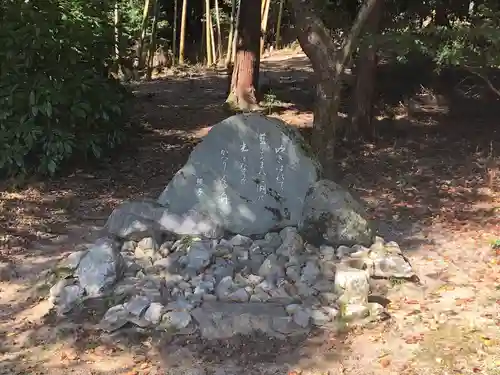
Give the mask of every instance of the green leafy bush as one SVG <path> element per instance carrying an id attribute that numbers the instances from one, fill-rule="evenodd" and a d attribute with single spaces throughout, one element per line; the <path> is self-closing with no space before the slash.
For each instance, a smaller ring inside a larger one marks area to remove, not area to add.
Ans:
<path id="1" fill-rule="evenodd" d="M 409 61 L 417 54 L 432 58 L 437 68 L 453 66 L 462 68 L 478 73 L 486 69 L 500 67 L 500 4 L 493 2 L 477 5 L 473 11 L 469 10 L 470 2 L 457 2 L 447 15 L 445 25 L 440 25 L 430 21 L 423 26 L 420 22 L 416 22 L 419 17 L 417 13 L 406 12 L 404 17 L 394 22 L 394 27 L 386 32 L 380 39 L 380 43 L 383 48 L 392 52 L 402 61 Z"/>
<path id="2" fill-rule="evenodd" d="M 138 0 L 122 0 L 119 6 L 121 14 L 121 19 L 122 33 L 125 38 L 133 40 L 140 34 L 141 30 L 142 16 L 144 4 L 144 1 Z"/>
<path id="3" fill-rule="evenodd" d="M 30 173 L 53 174 L 71 157 L 101 157 L 105 151 L 119 144 L 124 138 L 126 120 L 124 110 L 128 95 L 122 85 L 108 76 L 106 66 L 109 66 L 113 48 L 113 31 L 107 2 L 92 0 L 4 0 L 0 5 L 0 104 L 0 171 L 2 175 L 26 175 Z"/>

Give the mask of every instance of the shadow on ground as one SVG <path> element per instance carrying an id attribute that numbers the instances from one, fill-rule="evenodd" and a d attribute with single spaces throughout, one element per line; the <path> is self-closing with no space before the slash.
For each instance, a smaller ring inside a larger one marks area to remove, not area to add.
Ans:
<path id="1" fill-rule="evenodd" d="M 123 374 L 127 373 L 144 374 L 218 374 L 235 375 L 243 373 L 250 375 L 272 375 L 285 374 L 292 368 L 313 368 L 319 371 L 331 371 L 340 365 L 342 358 L 347 355 L 346 334 L 338 334 L 334 335 L 330 332 L 317 331 L 305 336 L 295 336 L 285 340 L 272 338 L 258 333 L 248 336 L 237 336 L 223 340 L 203 340 L 196 335 L 174 336 L 164 332 L 141 330 L 134 328 L 124 328 L 118 334 L 102 335 L 80 326 L 71 326 L 67 324 L 50 329 L 54 332 L 49 338 L 47 325 L 32 326 L 22 340 L 21 347 L 28 347 L 34 352 L 50 352 L 53 358 L 50 363 L 41 364 L 20 354 L 2 362 L 0 366 L 0 370 L 9 371 L 16 374 L 29 373 L 81 374 Z M 1 344 L 0 349 L 3 353 L 13 350 Z M 95 360 L 100 357 L 101 364 Z"/>
<path id="2" fill-rule="evenodd" d="M 199 337 L 197 333 L 175 336 L 170 333 L 127 326 L 115 333 L 107 334 L 91 328 L 89 324 L 98 322 L 102 311 L 95 310 L 86 310 L 86 320 L 75 322 L 75 316 L 61 319 L 50 313 L 38 323 L 25 322 L 14 330 L 0 332 L 0 353 L 10 355 L 0 363 L 0 373 L 81 374 L 183 374 L 215 374 L 236 375 L 242 373 L 250 375 L 274 375 L 283 374 L 294 368 L 313 368 L 318 371 L 331 371 L 341 366 L 341 360 L 348 354 L 349 348 L 347 331 L 334 333 L 320 330 L 283 339 L 273 338 L 261 333 L 255 333 L 249 336 L 238 335 L 225 340 L 206 340 Z M 11 339 L 15 334 L 16 340 Z"/>

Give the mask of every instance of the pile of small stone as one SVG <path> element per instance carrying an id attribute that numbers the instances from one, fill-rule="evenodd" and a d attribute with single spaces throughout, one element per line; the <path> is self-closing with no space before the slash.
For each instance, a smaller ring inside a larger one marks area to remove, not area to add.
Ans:
<path id="1" fill-rule="evenodd" d="M 377 237 L 370 248 L 359 245 L 333 247 L 325 244 L 317 248 L 304 241 L 295 227 L 287 227 L 278 232 L 271 232 L 258 239 L 238 235 L 217 240 L 184 235 L 176 240 L 165 240 L 162 235 L 155 235 L 135 241 L 124 241 L 111 238 L 101 238 L 87 248 L 73 253 L 59 263 L 58 269 L 65 275 L 50 289 L 50 298 L 59 314 L 68 314 L 78 301 L 112 295 L 122 302 L 107 311 L 101 322 L 101 329 L 113 331 L 129 323 L 139 326 L 178 331 L 199 329 L 203 336 L 218 338 L 259 330 L 276 335 L 285 335 L 300 332 L 312 326 L 325 326 L 340 320 L 350 320 L 380 314 L 384 307 L 374 303 L 368 303 L 370 277 L 410 278 L 415 274 L 397 244 Z"/>

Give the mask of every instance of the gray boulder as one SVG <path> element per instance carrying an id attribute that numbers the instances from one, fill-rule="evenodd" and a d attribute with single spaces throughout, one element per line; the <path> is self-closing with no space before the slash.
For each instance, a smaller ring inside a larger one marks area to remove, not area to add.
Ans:
<path id="1" fill-rule="evenodd" d="M 164 315 L 160 324 L 160 328 L 167 330 L 176 330 L 185 328 L 191 323 L 192 319 L 191 315 L 187 312 L 183 311 L 172 311 L 168 312 Z"/>
<path id="2" fill-rule="evenodd" d="M 309 242 L 320 245 L 325 241 L 337 245 L 349 245 L 360 244 L 369 246 L 373 241 L 374 235 L 372 224 L 368 218 L 365 210 L 361 203 L 354 199 L 351 194 L 334 182 L 329 180 L 320 180 L 313 184 L 307 193 L 305 200 L 301 219 L 299 225 L 299 231 L 304 239 Z"/>
<path id="3" fill-rule="evenodd" d="M 230 232 L 246 235 L 264 234 L 271 230 L 297 224 L 301 216 L 304 198 L 309 187 L 318 179 L 319 165 L 309 151 L 305 142 L 297 130 L 288 126 L 284 122 L 255 113 L 247 113 L 233 116 L 215 125 L 200 144 L 195 147 L 186 163 L 176 174 L 159 197 L 158 203 L 168 208 L 168 214 L 182 216 L 191 211 L 202 217 L 209 217 L 215 227 L 219 225 Z M 197 229 L 192 227 L 193 235 Z"/>
<path id="4" fill-rule="evenodd" d="M 259 331 L 269 336 L 277 337 L 276 325 L 278 325 L 280 331 L 303 333 L 304 331 L 298 326 L 294 325 L 290 326 L 292 322 L 288 317 L 286 312 L 282 305 L 275 303 L 262 303 L 256 302 L 244 303 L 222 302 L 207 302 L 192 311 L 192 316 L 199 327 L 201 336 L 207 339 L 226 339 L 239 334 L 246 335 Z M 282 319 L 286 320 L 281 324 L 275 324 Z M 283 327 L 285 322 L 288 327 Z"/>
<path id="5" fill-rule="evenodd" d="M 107 311 L 99 324 L 101 329 L 107 332 L 112 332 L 122 327 L 127 323 L 129 318 L 129 314 L 125 308 L 123 304 L 112 307 Z"/>
<path id="6" fill-rule="evenodd" d="M 129 240 L 138 240 L 153 235 L 155 229 L 159 229 L 157 223 L 155 222 L 156 210 L 161 207 L 153 200 L 144 199 L 144 200 L 124 202 L 113 210 L 106 223 L 104 228 L 109 234 Z"/>
<path id="7" fill-rule="evenodd" d="M 49 301 L 56 307 L 56 311 L 60 314 L 64 314 L 70 311 L 74 307 L 75 303 L 83 297 L 83 289 L 77 284 L 75 284 L 75 279 L 60 279 L 56 284 L 52 286 L 49 292 Z"/>
<path id="8" fill-rule="evenodd" d="M 200 272 L 209 265 L 212 255 L 212 249 L 209 242 L 205 241 L 193 241 L 189 246 L 187 250 L 187 268 L 194 270 L 196 272 Z"/>
<path id="9" fill-rule="evenodd" d="M 87 295 L 92 297 L 99 296 L 101 292 L 115 284 L 122 275 L 125 267 L 125 263 L 123 258 L 120 253 L 120 247 L 117 242 L 109 238 L 100 238 L 90 247 L 85 255 L 80 261 L 75 273 L 81 287 L 85 289 Z"/>
<path id="10" fill-rule="evenodd" d="M 155 201 L 145 199 L 136 201 L 128 201 L 115 208 L 109 217 L 105 226 L 105 230 L 112 235 L 129 240 L 140 240 L 146 237 L 155 237 L 159 232 L 174 233 L 181 235 L 202 235 L 211 238 L 217 238 L 222 236 L 223 232 L 222 228 L 217 224 L 206 214 L 195 208 L 191 210 L 187 210 L 178 214 L 174 214 L 167 208 Z"/>
<path id="11" fill-rule="evenodd" d="M 369 254 L 368 256 L 373 265 L 372 272 L 372 276 L 388 278 L 392 277 L 397 278 L 411 278 L 416 275 L 408 259 L 405 257 L 398 244 L 394 242 L 385 243 L 383 239 L 377 237 L 375 243 L 370 248 Z"/>

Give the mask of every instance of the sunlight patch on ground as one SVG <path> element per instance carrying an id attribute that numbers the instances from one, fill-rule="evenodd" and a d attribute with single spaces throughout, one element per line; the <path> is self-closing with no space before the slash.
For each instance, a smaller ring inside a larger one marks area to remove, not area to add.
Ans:
<path id="1" fill-rule="evenodd" d="M 445 323 L 434 330 L 429 332 L 425 335 L 420 347 L 415 353 L 415 359 L 420 366 L 427 364 L 436 368 L 440 368 L 443 372 L 450 371 L 457 373 L 464 371 L 480 372 L 486 374 L 493 374 L 496 364 L 500 364 L 500 343 L 498 333 L 490 330 L 488 335 L 483 331 Z"/>

